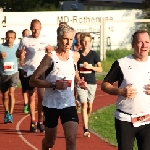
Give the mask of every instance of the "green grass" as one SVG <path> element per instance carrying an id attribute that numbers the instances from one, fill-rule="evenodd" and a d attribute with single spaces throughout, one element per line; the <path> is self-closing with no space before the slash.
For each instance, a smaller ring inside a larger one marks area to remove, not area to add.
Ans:
<path id="1" fill-rule="evenodd" d="M 20 80 L 17 85 L 17 88 L 21 88 L 21 85 Z"/>
<path id="2" fill-rule="evenodd" d="M 96 75 L 96 80 L 103 80 L 105 76 L 106 75 Z"/>
<path id="3" fill-rule="evenodd" d="M 106 52 L 106 60 L 101 62 L 102 66 L 104 72 L 108 72 L 113 62 L 118 59 L 129 55 L 133 53 L 133 50 L 116 50 L 112 51 L 108 50 Z M 99 54 L 98 50 L 97 53 Z"/>
<path id="4" fill-rule="evenodd" d="M 115 105 L 111 105 L 105 108 L 103 108 L 93 113 L 90 117 L 89 121 L 89 125 L 90 129 L 91 129 L 95 132 L 106 141 L 115 146 L 117 146 L 117 143 L 115 135 L 114 118 L 113 114 L 115 110 Z M 138 150 L 136 142 L 134 144 L 134 149 L 132 150 Z"/>

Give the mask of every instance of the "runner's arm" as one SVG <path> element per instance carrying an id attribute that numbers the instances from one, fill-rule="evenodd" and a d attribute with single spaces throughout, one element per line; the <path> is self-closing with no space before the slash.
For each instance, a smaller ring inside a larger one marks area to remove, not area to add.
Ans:
<path id="1" fill-rule="evenodd" d="M 96 72 L 102 72 L 103 70 L 101 64 L 101 62 L 99 62 L 95 65 L 97 66 L 92 66 L 92 68 L 91 69 Z"/>
<path id="2" fill-rule="evenodd" d="M 79 52 L 74 51 L 73 54 L 74 54 L 73 57 L 76 67 L 75 69 L 76 69 L 75 76 L 75 80 L 77 83 L 80 79 L 79 73 L 77 67 L 77 63 L 80 57 L 80 56 Z"/>
<path id="3" fill-rule="evenodd" d="M 49 56 L 47 55 L 45 55 L 42 60 L 40 64 L 34 72 L 30 79 L 29 84 L 34 87 L 43 88 L 50 88 L 51 84 L 52 83 L 45 81 L 47 80 L 43 80 L 39 79 L 40 76 L 44 74 L 47 69 L 51 66 L 52 58 L 49 54 Z"/>
<path id="4" fill-rule="evenodd" d="M 104 79 L 101 85 L 101 89 L 105 92 L 112 95 L 122 95 L 122 90 L 121 88 L 117 88 L 120 87 L 121 84 L 123 79 L 123 75 L 120 67 L 118 61 L 115 61 L 112 65 L 111 69 L 110 70 Z M 113 85 L 114 81 L 115 82 L 118 81 L 118 86 L 118 87 L 116 86 Z"/>

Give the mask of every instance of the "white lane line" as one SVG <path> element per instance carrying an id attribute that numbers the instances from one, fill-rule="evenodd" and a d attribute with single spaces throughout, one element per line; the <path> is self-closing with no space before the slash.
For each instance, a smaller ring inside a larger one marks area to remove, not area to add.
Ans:
<path id="1" fill-rule="evenodd" d="M 27 140 L 25 138 L 22 134 L 20 130 L 20 126 L 23 121 L 29 116 L 31 115 L 27 115 L 25 116 L 19 121 L 18 122 L 16 126 L 16 130 L 19 136 L 23 141 L 25 143 L 30 147 L 34 149 L 32 150 L 38 150 L 38 148 L 33 145 Z M 102 95 L 98 95 L 94 97 L 100 97 L 108 95 L 109 94 L 104 94 Z"/>
<path id="2" fill-rule="evenodd" d="M 31 115 L 27 115 L 25 116 L 19 121 L 18 122 L 16 126 L 16 130 L 19 136 L 23 141 L 25 143 L 30 147 L 34 149 L 32 150 L 38 150 L 38 148 L 33 145 L 28 141 L 27 141 L 23 135 L 22 134 L 19 128 L 20 128 L 21 123 L 29 116 Z"/>

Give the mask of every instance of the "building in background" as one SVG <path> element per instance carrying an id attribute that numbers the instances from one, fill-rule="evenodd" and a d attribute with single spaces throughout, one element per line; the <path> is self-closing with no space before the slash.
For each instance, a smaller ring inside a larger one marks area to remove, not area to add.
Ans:
<path id="1" fill-rule="evenodd" d="M 60 11 L 82 11 L 83 9 L 83 3 L 81 3 L 77 1 L 61 1 L 63 2 L 59 2 L 60 7 Z"/>
<path id="2" fill-rule="evenodd" d="M 141 5 L 143 0 L 75 0 L 73 1 L 64 1 L 60 2 L 60 10 L 62 11 L 77 10 L 81 11 L 82 10 L 86 11 L 90 11 L 107 10 L 113 10 L 130 9 L 142 9 L 142 5 Z"/>

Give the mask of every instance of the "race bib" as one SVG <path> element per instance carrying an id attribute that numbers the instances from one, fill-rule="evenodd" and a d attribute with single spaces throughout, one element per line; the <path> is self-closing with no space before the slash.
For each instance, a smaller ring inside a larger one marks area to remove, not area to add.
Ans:
<path id="1" fill-rule="evenodd" d="M 4 67 L 4 71 L 14 71 L 14 62 L 4 62 L 4 66 L 2 67 Z"/>
<path id="2" fill-rule="evenodd" d="M 65 77 L 64 81 L 68 83 L 68 87 L 71 87 L 72 83 L 72 81 L 69 77 Z M 60 82 L 64 77 L 65 76 L 57 76 L 56 78 L 56 82 Z"/>
<path id="3" fill-rule="evenodd" d="M 134 127 L 138 127 L 142 125 L 149 124 L 150 122 L 150 114 L 145 114 L 147 115 L 139 116 L 135 115 L 131 115 L 132 120 L 131 118 L 131 120 Z"/>

